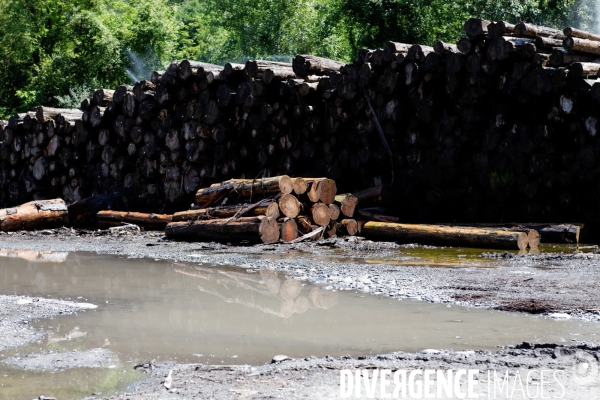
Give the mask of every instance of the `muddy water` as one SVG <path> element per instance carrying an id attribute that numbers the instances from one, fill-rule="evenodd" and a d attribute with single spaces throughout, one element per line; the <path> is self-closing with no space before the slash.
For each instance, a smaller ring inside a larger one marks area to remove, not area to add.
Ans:
<path id="1" fill-rule="evenodd" d="M 82 350 L 103 347 L 115 352 L 117 374 L 103 370 L 64 371 L 57 374 L 25 373 L 0 365 L 0 378 L 28 389 L 27 379 L 39 378 L 41 386 L 62 382 L 69 387 L 68 382 L 86 382 L 87 395 L 98 390 L 100 383 L 113 390 L 134 378 L 129 372 L 132 365 L 152 360 L 170 360 L 219 364 L 262 364 L 278 353 L 297 357 L 351 354 L 355 356 L 399 351 L 417 351 L 427 348 L 495 350 L 497 345 L 514 344 L 522 341 L 541 342 L 562 342 L 575 340 L 596 340 L 597 324 L 578 321 L 564 321 L 486 310 L 377 297 L 346 291 L 336 292 L 305 284 L 274 271 L 250 271 L 233 267 L 185 264 L 144 259 L 130 259 L 85 253 L 62 253 L 12 252 L 0 257 L 0 293 L 58 298 L 97 304 L 99 308 L 76 315 L 40 321 L 35 326 L 47 334 L 43 341 L 17 350 L 22 355 L 29 352 Z M 43 393 L 35 392 L 31 398 Z"/>

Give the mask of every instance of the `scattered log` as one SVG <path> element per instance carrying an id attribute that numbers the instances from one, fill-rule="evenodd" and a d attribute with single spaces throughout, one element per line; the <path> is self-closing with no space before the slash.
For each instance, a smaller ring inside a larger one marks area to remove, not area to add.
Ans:
<path id="1" fill-rule="evenodd" d="M 449 246 L 495 249 L 525 250 L 528 245 L 527 233 L 521 232 L 515 232 L 490 228 L 455 227 L 435 225 L 422 225 L 376 222 L 366 222 L 362 228 L 362 235 L 369 239 L 380 239 L 405 243 L 416 243 L 428 245 Z"/>
<path id="2" fill-rule="evenodd" d="M 41 200 L 29 202 L 13 208 L 0 209 L 0 230 L 4 232 L 22 230 L 35 230 L 56 228 L 68 225 L 68 210 L 65 202 L 61 199 L 55 199 L 51 200 Z"/>
<path id="3" fill-rule="evenodd" d="M 80 228 L 97 228 L 98 226 L 97 213 L 103 210 L 117 210 L 126 211 L 128 206 L 128 200 L 123 196 L 119 194 L 108 194 L 89 197 L 81 200 L 76 201 L 68 206 L 68 211 L 69 223 L 71 227 Z"/>
<path id="4" fill-rule="evenodd" d="M 169 223 L 165 229 L 166 236 L 170 239 L 188 241 L 246 241 L 254 243 L 276 243 L 279 239 L 279 226 L 275 220 L 265 217 L 248 217 L 237 220 L 229 221 L 224 219 L 175 222 Z"/>
<path id="5" fill-rule="evenodd" d="M 124 224 L 134 224 L 148 230 L 164 230 L 168 223 L 172 222 L 173 216 L 165 214 L 153 214 L 134 212 L 124 212 L 108 210 L 104 210 L 97 213 L 98 227 L 103 228 L 119 226 Z"/>

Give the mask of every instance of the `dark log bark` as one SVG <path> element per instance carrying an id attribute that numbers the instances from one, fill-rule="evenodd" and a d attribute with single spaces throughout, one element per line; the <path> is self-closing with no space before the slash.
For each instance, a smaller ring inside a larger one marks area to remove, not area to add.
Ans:
<path id="1" fill-rule="evenodd" d="M 571 27 L 568 27 L 563 30 L 564 35 L 567 37 L 573 37 L 590 40 L 596 41 L 600 41 L 600 35 L 588 32 Z"/>
<path id="2" fill-rule="evenodd" d="M 93 94 L 92 101 L 90 105 L 93 106 L 106 107 L 109 102 L 113 101 L 115 90 L 109 89 L 96 89 Z"/>
<path id="3" fill-rule="evenodd" d="M 489 38 L 493 40 L 505 36 L 510 35 L 514 33 L 515 25 L 504 21 L 499 21 L 497 22 L 493 22 L 488 25 L 488 32 Z"/>
<path id="4" fill-rule="evenodd" d="M 522 22 L 515 26 L 514 31 L 515 36 L 520 37 L 528 37 L 535 38 L 536 36 L 547 37 L 558 39 L 563 39 L 566 37 L 562 31 L 542 26 L 539 26 Z"/>
<path id="5" fill-rule="evenodd" d="M 300 77 L 304 77 L 310 75 L 327 75 L 332 72 L 337 72 L 344 64 L 340 62 L 320 57 L 309 55 L 296 55 L 292 63 L 292 67 L 295 74 Z"/>
<path id="6" fill-rule="evenodd" d="M 439 40 L 434 44 L 433 48 L 436 54 L 440 55 L 441 56 L 448 53 L 455 53 L 459 51 L 456 45 L 454 44 L 446 43 L 440 40 Z"/>
<path id="7" fill-rule="evenodd" d="M 585 54 L 600 55 L 600 41 L 596 41 L 571 37 L 569 37 L 564 39 L 563 43 L 563 47 L 567 50 L 577 51 Z"/>
<path id="8" fill-rule="evenodd" d="M 291 193 L 293 189 L 293 184 L 291 179 L 286 175 L 268 178 L 253 180 L 230 180 L 209 188 L 199 190 L 196 195 L 196 201 L 203 209 L 217 203 L 230 196 L 235 196 L 236 198 L 243 199 L 257 198 L 279 194 Z"/>
<path id="9" fill-rule="evenodd" d="M 463 26 L 463 30 L 470 38 L 474 38 L 480 35 L 484 34 L 488 32 L 488 26 L 490 22 L 482 19 L 476 18 L 471 18 L 465 22 Z"/>
<path id="10" fill-rule="evenodd" d="M 249 217 L 234 221 L 222 219 L 215 220 L 175 222 L 169 223 L 165 229 L 165 233 L 168 238 L 176 240 L 195 241 L 241 241 L 271 243 L 276 243 L 279 239 L 279 226 L 276 221 L 266 217 Z"/>

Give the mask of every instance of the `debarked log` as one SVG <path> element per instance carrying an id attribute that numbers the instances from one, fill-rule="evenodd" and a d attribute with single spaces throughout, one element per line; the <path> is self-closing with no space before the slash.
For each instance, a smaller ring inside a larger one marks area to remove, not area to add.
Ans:
<path id="1" fill-rule="evenodd" d="M 63 199 L 54 199 L 50 200 L 42 200 L 29 202 L 14 208 L 0 209 L 0 231 L 4 232 L 22 230 L 30 230 L 49 229 L 56 228 L 68 225 L 68 209 Z"/>
<path id="2" fill-rule="evenodd" d="M 119 226 L 127 223 L 134 224 L 149 230 L 164 230 L 168 223 L 172 222 L 172 215 L 164 214 L 153 214 L 134 212 L 124 212 L 108 210 L 105 210 L 98 212 L 97 217 L 99 227 L 103 228 Z"/>
<path id="3" fill-rule="evenodd" d="M 366 222 L 362 228 L 361 234 L 368 239 L 377 239 L 407 243 L 416 243 L 428 245 L 449 246 L 495 249 L 524 250 L 528 245 L 528 237 L 526 233 L 489 228 L 455 227 L 436 225 L 426 225 L 373 222 Z"/>

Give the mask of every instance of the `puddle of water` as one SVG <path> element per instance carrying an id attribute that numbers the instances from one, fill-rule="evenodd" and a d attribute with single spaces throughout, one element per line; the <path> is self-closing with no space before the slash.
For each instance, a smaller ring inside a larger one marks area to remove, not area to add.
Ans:
<path id="1" fill-rule="evenodd" d="M 102 347 L 112 350 L 124 366 L 117 371 L 131 371 L 131 365 L 152 360 L 170 360 L 216 364 L 262 364 L 278 353 L 292 357 L 380 354 L 396 351 L 417 351 L 427 348 L 496 350 L 496 346 L 523 342 L 560 342 L 576 340 L 596 340 L 599 324 L 571 320 L 561 321 L 503 312 L 394 299 L 359 294 L 349 291 L 333 292 L 292 279 L 274 271 L 249 271 L 233 267 L 212 267 L 143 259 L 129 259 L 86 253 L 71 253 L 59 259 L 31 254 L 24 257 L 12 252 L 13 257 L 0 257 L 0 293 L 59 298 L 96 304 L 99 308 L 72 316 L 65 316 L 37 322 L 33 325 L 47 333 L 43 342 L 15 350 L 22 355 L 47 350 L 60 351 L 83 350 Z M 51 373 L 16 372 L 0 365 L 0 380 L 22 388 L 30 388 L 29 377 L 38 379 L 39 387 L 73 384 L 92 388 L 94 379 L 116 388 L 133 378 L 123 373 L 117 374 L 98 369 Z M 58 383 L 52 383 L 61 373 L 66 377 Z M 86 392 L 101 391 L 106 394 L 109 389 L 91 389 Z M 30 398 L 41 395 L 37 390 Z"/>

